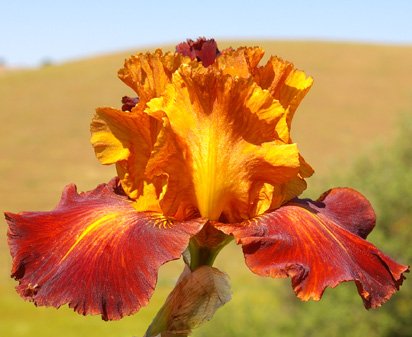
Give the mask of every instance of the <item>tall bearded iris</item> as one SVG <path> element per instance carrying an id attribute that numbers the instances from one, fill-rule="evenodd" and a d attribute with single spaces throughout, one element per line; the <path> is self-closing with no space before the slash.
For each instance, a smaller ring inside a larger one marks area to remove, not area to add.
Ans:
<path id="1" fill-rule="evenodd" d="M 217 254 L 233 237 L 242 246 L 247 266 L 261 276 L 290 277 L 295 294 L 303 300 L 320 299 L 326 287 L 334 287 L 344 281 L 354 280 L 366 308 L 381 306 L 398 289 L 408 268 L 393 261 L 365 239 L 375 225 L 375 214 L 370 204 L 360 193 L 348 188 L 330 189 L 316 201 L 297 198 L 306 188 L 305 179 L 313 173 L 290 136 L 292 117 L 314 81 L 292 64 L 272 56 L 263 67 L 259 65 L 264 53 L 260 47 L 218 50 L 214 40 L 199 39 L 178 45 L 176 54 L 159 51 L 130 57 L 119 72 L 119 77 L 136 92 L 137 97 L 124 97 L 122 109 L 99 107 L 91 124 L 92 142 L 98 160 L 103 164 L 116 164 L 117 177 L 89 192 L 78 193 L 74 185 L 67 186 L 57 207 L 49 212 L 6 213 L 9 229 L 9 243 L 13 259 L 12 276 L 20 282 L 16 289 L 21 296 L 39 305 L 58 307 L 66 303 L 80 314 L 101 314 L 104 319 L 114 320 L 135 312 L 148 303 L 155 287 L 159 266 L 184 254 L 189 267 L 155 320 L 152 330 L 175 329 L 178 313 L 182 324 L 188 329 L 212 315 L 214 310 L 225 301 L 205 310 L 205 304 L 228 292 L 227 281 L 221 272 L 211 267 Z"/>

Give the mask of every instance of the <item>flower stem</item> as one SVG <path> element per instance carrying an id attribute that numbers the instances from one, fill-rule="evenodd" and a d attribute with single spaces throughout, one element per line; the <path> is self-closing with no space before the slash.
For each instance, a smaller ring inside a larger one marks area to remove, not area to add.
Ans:
<path id="1" fill-rule="evenodd" d="M 226 246 L 233 238 L 230 236 L 228 236 L 216 246 L 212 247 L 203 246 L 199 245 L 196 240 L 191 240 L 189 244 L 190 260 L 190 269 L 193 271 L 199 267 L 205 265 L 212 266 L 218 254 L 224 246 Z"/>

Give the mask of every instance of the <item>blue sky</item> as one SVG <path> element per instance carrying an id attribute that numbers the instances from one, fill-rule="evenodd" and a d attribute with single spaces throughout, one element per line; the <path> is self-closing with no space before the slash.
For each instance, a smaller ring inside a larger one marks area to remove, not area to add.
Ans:
<path id="1" fill-rule="evenodd" d="M 276 0 L 198 1 L 169 1 L 153 0 L 139 1 L 73 0 L 69 1 L 49 0 L 24 1 L 20 0 L 0 0 L 0 60 L 11 66 L 34 66 L 45 60 L 57 62 L 103 53 L 184 40 L 185 38 L 202 36 L 220 38 L 257 38 L 329 40 L 412 44 L 412 1 L 406 0 L 344 0 L 336 1 L 308 0 L 280 1 Z"/>

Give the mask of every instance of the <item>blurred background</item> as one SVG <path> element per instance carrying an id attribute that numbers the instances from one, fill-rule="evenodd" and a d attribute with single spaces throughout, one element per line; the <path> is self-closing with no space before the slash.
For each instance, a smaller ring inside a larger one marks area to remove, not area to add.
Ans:
<path id="1" fill-rule="evenodd" d="M 2 153 L 0 164 L 0 209 L 14 212 L 52 209 L 59 199 L 63 186 L 74 181 L 80 190 L 89 190 L 113 177 L 116 169 L 99 165 L 89 144 L 89 123 L 97 106 L 120 106 L 121 96 L 133 94 L 117 77 L 117 71 L 130 54 L 160 47 L 171 50 L 177 42 L 200 36 L 214 37 L 222 49 L 228 46 L 261 45 L 268 55 L 278 55 L 290 61 L 315 79 L 315 84 L 296 113 L 292 134 L 305 158 L 317 171 L 309 181 L 305 196 L 313 198 L 333 186 L 349 186 L 357 188 L 371 200 L 378 215 L 377 227 L 368 239 L 403 264 L 412 264 L 412 144 L 410 136 L 412 132 L 412 1 L 302 1 L 175 1 L 171 2 L 123 1 L 40 1 L 0 1 L 0 146 Z M 412 283 L 407 280 L 399 293 L 380 309 L 366 311 L 353 283 L 343 284 L 334 289 L 327 289 L 322 301 L 303 303 L 295 298 L 289 280 L 266 279 L 253 275 L 244 265 L 241 249 L 232 243 L 217 257 L 216 266 L 230 275 L 234 299 L 216 313 L 212 321 L 195 330 L 194 336 L 306 336 L 399 337 L 412 336 Z M 180 260 L 161 267 L 158 286 L 149 306 L 135 315 L 116 322 L 104 322 L 98 317 L 82 317 L 65 308 L 37 308 L 19 298 L 14 290 L 15 282 L 9 278 L 11 262 L 6 239 L 6 224 L 3 220 L 0 232 L 0 336 L 32 337 L 141 336 L 177 280 L 183 265 Z"/>

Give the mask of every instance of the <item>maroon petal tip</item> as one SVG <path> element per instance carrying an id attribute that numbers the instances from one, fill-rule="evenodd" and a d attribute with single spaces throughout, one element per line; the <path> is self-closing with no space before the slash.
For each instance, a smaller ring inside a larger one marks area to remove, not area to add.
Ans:
<path id="1" fill-rule="evenodd" d="M 196 59 L 200 62 L 206 67 L 214 63 L 215 59 L 221 54 L 214 39 L 207 39 L 204 37 L 200 37 L 195 41 L 189 39 L 185 42 L 180 43 L 176 47 L 176 52 L 189 57 L 193 60 Z"/>

